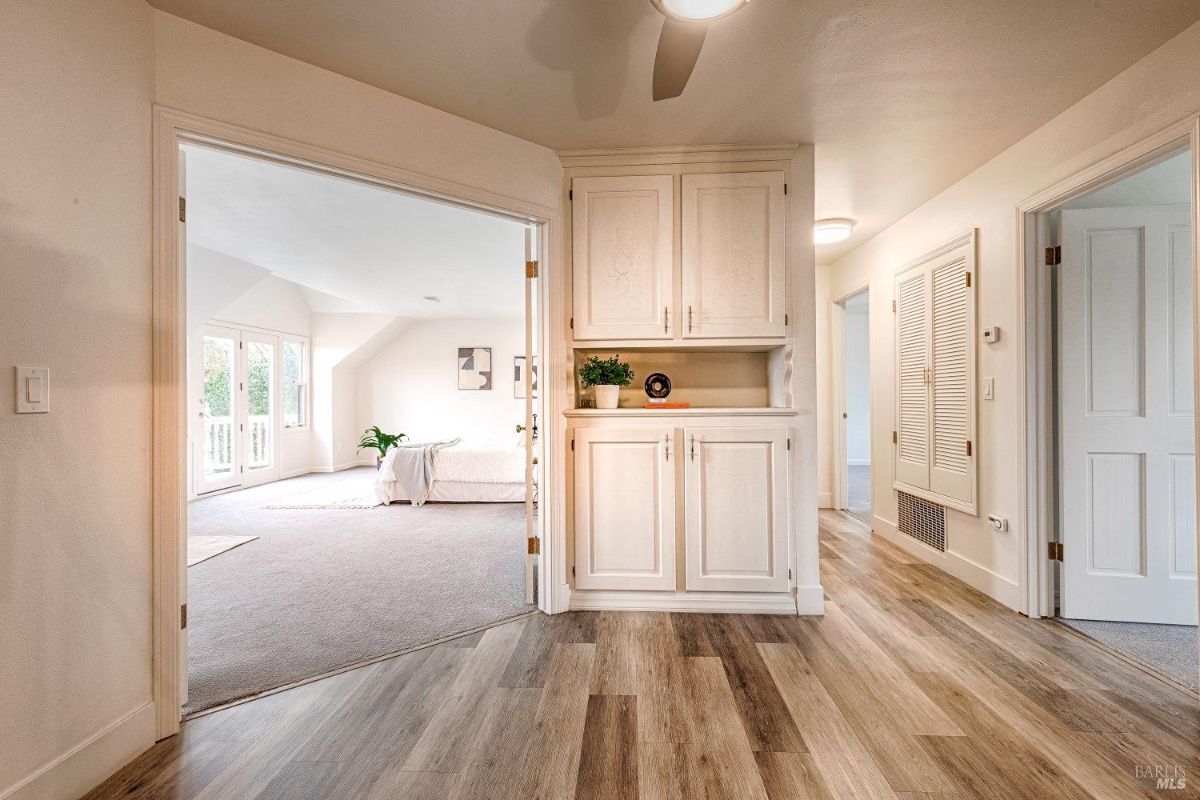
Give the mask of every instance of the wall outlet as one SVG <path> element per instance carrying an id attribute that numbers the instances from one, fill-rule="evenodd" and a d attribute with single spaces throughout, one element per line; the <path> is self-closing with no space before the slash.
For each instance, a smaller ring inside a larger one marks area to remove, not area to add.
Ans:
<path id="1" fill-rule="evenodd" d="M 990 525 L 996 532 L 1004 532 L 1008 531 L 1008 522 L 1007 518 L 996 514 L 989 514 L 988 519 Z"/>

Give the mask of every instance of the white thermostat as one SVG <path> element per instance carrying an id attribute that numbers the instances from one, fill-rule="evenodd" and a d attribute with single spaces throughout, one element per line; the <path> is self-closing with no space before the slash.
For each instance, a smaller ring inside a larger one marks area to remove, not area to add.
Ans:
<path id="1" fill-rule="evenodd" d="M 983 341 L 990 344 L 998 342 L 1000 337 L 1000 331 L 999 327 L 993 326 L 991 327 L 983 328 L 982 335 Z"/>

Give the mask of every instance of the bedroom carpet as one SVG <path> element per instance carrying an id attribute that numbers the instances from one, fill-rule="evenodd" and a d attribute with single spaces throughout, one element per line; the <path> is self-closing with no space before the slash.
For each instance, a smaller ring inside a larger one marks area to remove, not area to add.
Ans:
<path id="1" fill-rule="evenodd" d="M 202 536 L 190 535 L 187 542 L 187 567 L 192 566 L 257 538 L 253 536 Z"/>
<path id="2" fill-rule="evenodd" d="M 1099 642 L 1105 646 L 1195 692 L 1200 691 L 1200 653 L 1198 647 L 1196 626 L 1169 625 L 1081 620 L 1059 618 L 1060 622 Z"/>
<path id="3" fill-rule="evenodd" d="M 306 476 L 191 502 L 189 506 L 189 535 L 252 535 L 260 538 L 189 568 L 189 702 L 184 711 L 190 713 L 523 614 L 533 608 L 524 602 L 524 508 L 522 504 L 430 504 L 420 507 L 396 504 L 371 509 L 291 510 L 265 507 L 305 495 L 351 497 L 368 494 L 375 470 L 363 468 L 327 475 Z"/>

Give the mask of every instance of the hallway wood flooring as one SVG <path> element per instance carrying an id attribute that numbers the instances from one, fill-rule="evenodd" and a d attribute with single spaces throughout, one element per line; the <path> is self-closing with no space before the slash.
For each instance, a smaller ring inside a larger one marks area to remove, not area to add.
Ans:
<path id="1" fill-rule="evenodd" d="M 87 796 L 90 800 L 113 798 L 409 798 L 576 798 L 582 800 L 621 798 L 998 798 L 1182 798 L 1200 795 L 1200 703 L 1050 622 L 1029 621 L 876 537 L 848 514 L 822 515 L 822 576 L 829 600 L 824 618 L 636 613 L 581 613 L 532 617 L 187 721 L 180 735 L 160 743 Z M 1156 790 L 1156 775 L 1185 780 L 1185 789 Z"/>

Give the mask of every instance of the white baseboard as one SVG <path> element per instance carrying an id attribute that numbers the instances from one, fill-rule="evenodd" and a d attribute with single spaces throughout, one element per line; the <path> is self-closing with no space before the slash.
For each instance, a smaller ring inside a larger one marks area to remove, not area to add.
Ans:
<path id="1" fill-rule="evenodd" d="M 847 459 L 847 466 L 870 466 L 872 460 L 868 459 Z"/>
<path id="2" fill-rule="evenodd" d="M 332 466 L 316 467 L 309 468 L 306 472 L 313 473 L 333 473 L 362 466 L 375 466 L 374 458 L 367 460 L 357 460 Z"/>
<path id="3" fill-rule="evenodd" d="M 313 473 L 314 469 L 307 467 L 283 473 L 282 472 L 279 479 L 282 480 L 298 477 Z"/>
<path id="4" fill-rule="evenodd" d="M 832 509 L 833 507 L 832 492 L 818 492 L 818 507 L 822 509 Z"/>
<path id="5" fill-rule="evenodd" d="M 155 741 L 155 716 L 153 703 L 148 703 L 103 729 L 38 769 L 33 773 L 0 793 L 0 800 L 58 800 L 80 797 L 97 786 L 133 759 L 153 745 Z"/>
<path id="6" fill-rule="evenodd" d="M 895 523 L 874 514 L 873 532 L 914 556 L 934 565 L 1002 604 L 1014 610 L 1019 610 L 1019 587 L 1016 583 L 952 551 L 940 552 L 899 532 Z"/>
<path id="7" fill-rule="evenodd" d="M 672 611 L 679 612 L 779 614 L 797 615 L 796 599 L 787 594 L 765 593 L 683 592 L 585 590 L 572 590 L 570 598 L 570 610 Z"/>

